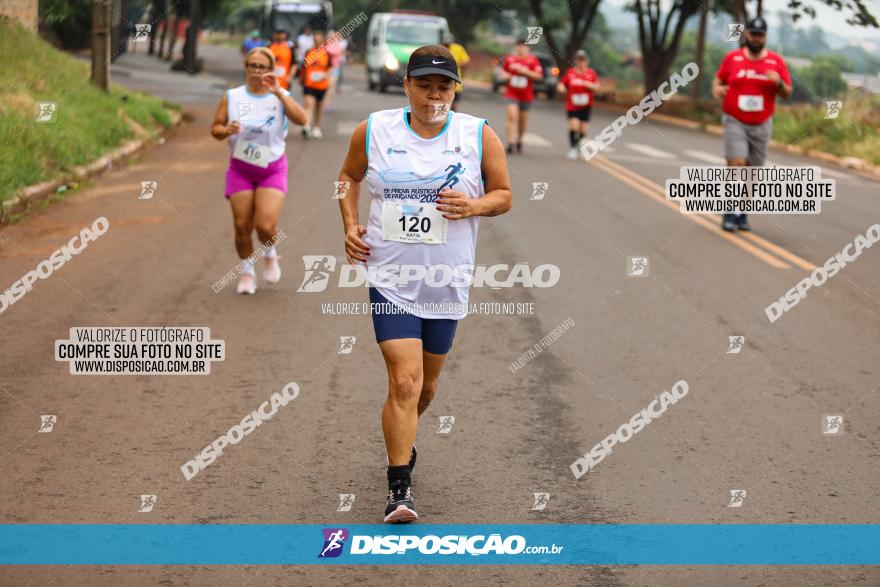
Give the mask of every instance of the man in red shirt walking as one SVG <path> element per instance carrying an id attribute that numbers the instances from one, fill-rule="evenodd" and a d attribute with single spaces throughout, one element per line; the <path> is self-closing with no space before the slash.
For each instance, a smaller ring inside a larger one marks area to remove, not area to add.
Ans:
<path id="1" fill-rule="evenodd" d="M 575 54 L 575 66 L 568 69 L 557 85 L 557 91 L 567 94 L 566 101 L 566 109 L 569 125 L 570 148 L 567 157 L 571 160 L 577 160 L 579 144 L 586 135 L 594 98 L 594 93 L 599 87 L 598 77 L 595 71 L 588 67 L 589 61 L 586 52 L 579 49 Z"/>
<path id="2" fill-rule="evenodd" d="M 763 166 L 772 132 L 772 116 L 774 112 L 776 95 L 787 98 L 791 95 L 793 87 L 787 67 L 781 56 L 765 48 L 767 25 L 763 18 L 757 17 L 747 22 L 746 41 L 745 46 L 730 52 L 722 62 L 712 84 L 713 97 L 723 100 L 722 122 L 724 139 L 725 157 L 729 166 Z M 724 214 L 722 228 L 727 231 L 751 230 L 745 214 Z"/>
<path id="3" fill-rule="evenodd" d="M 508 141 L 507 154 L 513 154 L 515 148 L 517 153 L 522 153 L 522 138 L 525 133 L 529 108 L 534 98 L 534 81 L 543 79 L 543 69 L 539 60 L 531 54 L 525 39 L 518 39 L 514 54 L 505 56 L 502 66 L 501 77 L 508 82 L 504 94 L 508 103 L 507 108 L 507 133 Z"/>

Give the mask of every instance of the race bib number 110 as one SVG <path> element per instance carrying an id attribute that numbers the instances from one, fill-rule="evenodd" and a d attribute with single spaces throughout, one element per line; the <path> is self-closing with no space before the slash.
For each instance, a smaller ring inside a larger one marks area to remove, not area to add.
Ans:
<path id="1" fill-rule="evenodd" d="M 446 240 L 448 221 L 437 208 L 434 204 L 411 204 L 398 202 L 384 201 L 382 211 L 382 239 L 408 243 L 445 244 Z"/>

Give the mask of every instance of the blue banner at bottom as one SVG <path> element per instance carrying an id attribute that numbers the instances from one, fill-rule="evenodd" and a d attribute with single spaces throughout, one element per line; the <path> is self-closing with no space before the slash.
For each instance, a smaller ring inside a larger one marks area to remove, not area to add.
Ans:
<path id="1" fill-rule="evenodd" d="M 0 525 L 0 564 L 57 565 L 178 565 L 383 564 L 502 564 L 631 565 L 880 565 L 880 525 L 561 525 L 539 524 L 517 525 L 163 525 L 12 525 Z"/>

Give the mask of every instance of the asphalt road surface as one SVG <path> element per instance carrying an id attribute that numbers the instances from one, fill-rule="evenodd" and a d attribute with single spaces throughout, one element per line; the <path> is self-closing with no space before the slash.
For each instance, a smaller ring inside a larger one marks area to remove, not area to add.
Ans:
<path id="1" fill-rule="evenodd" d="M 877 180 L 821 164 L 837 184 L 838 197 L 815 216 L 752 215 L 753 235 L 724 234 L 715 219 L 688 217 L 663 202 L 661 185 L 685 164 L 721 163 L 721 138 L 646 120 L 626 129 L 610 150 L 589 163 L 566 161 L 567 136 L 562 104 L 541 101 L 534 106 L 524 153 L 509 158 L 515 205 L 507 215 L 482 220 L 476 262 L 559 266 L 560 282 L 551 288 L 472 288 L 471 302 L 520 302 L 534 312 L 512 315 L 474 314 L 461 323 L 434 402 L 421 421 L 413 490 L 423 523 L 671 523 L 880 523 L 878 343 L 880 339 L 880 250 L 869 249 L 771 325 L 763 309 L 880 219 Z M 288 145 L 291 188 L 281 221 L 282 282 L 261 286 L 254 297 L 235 295 L 233 283 L 216 294 L 211 286 L 236 265 L 231 217 L 223 192 L 228 147 L 209 136 L 210 120 L 220 94 L 185 104 L 190 120 L 164 143 L 60 202 L 0 231 L 0 269 L 4 289 L 101 215 L 109 219 L 111 229 L 0 315 L 0 415 L 0 506 L 6 523 L 374 524 L 381 521 L 386 491 L 384 445 L 379 421 L 387 380 L 369 316 L 327 314 L 327 304 L 367 301 L 365 289 L 330 286 L 322 293 L 298 293 L 305 274 L 303 255 L 332 255 L 343 264 L 342 229 L 333 186 L 354 126 L 372 111 L 405 105 L 403 92 L 368 93 L 362 73 L 352 68 L 323 125 L 325 139 L 305 141 L 292 125 Z M 877 567 L 827 566 L 332 566 L 51 566 L 0 568 L 2 585 L 301 585 L 338 584 L 791 585 L 880 584 Z M 76 326 L 200 326 L 225 343 L 226 360 L 212 364 L 210 376 L 74 376 L 54 356 L 54 344 Z M 302 388 L 298 398 L 189 482 L 181 475 L 181 465 L 291 380 Z M 681 378 L 688 382 L 689 394 L 579 480 L 569 470 L 570 464 Z M 503 138 L 503 100 L 485 91 L 466 91 L 462 111 L 486 118 Z M 235 81 L 238 61 L 207 51 L 211 75 Z M 558 325 L 575 325 L 519 368 L 509 367 Z M 175 84 L 122 74 L 116 80 L 173 97 Z M 627 277 L 627 257 L 648 257 L 648 276 Z M 844 415 L 844 434 L 822 434 L 824 415 Z M 595 134 L 618 114 L 598 110 L 590 131 Z M 774 151 L 770 159 L 780 164 L 818 164 Z M 141 181 L 159 182 L 153 199 L 139 199 Z M 339 494 L 355 494 L 352 511 L 338 512 Z M 158 496 L 152 512 L 137 512 L 143 494 Z M 550 494 L 546 510 L 532 511 L 535 492 Z M 39 433 L 41 415 L 56 415 L 52 433 Z M 728 353 L 730 336 L 745 336 L 742 352 Z M 339 355 L 341 337 L 357 337 L 352 352 Z M 454 416 L 452 431 L 438 435 L 440 417 Z M 747 491 L 740 507 L 728 507 L 734 489 Z M 532 199 L 533 183 L 548 183 L 544 198 Z"/>

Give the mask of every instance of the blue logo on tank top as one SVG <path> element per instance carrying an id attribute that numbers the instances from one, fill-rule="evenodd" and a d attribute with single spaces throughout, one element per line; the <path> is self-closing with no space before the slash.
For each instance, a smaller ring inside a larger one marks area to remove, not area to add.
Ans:
<path id="1" fill-rule="evenodd" d="M 460 181 L 460 177 L 466 169 L 460 162 L 453 165 L 448 165 L 442 174 L 428 177 L 420 177 L 413 172 L 393 168 L 384 170 L 379 173 L 379 177 L 384 184 L 383 198 L 391 200 L 396 199 L 417 199 L 421 203 L 430 203 L 435 202 L 440 192 L 445 189 L 453 189 Z M 439 187 L 428 187 L 428 185 L 440 181 Z M 410 187 L 412 186 L 426 186 L 424 187 Z"/>

